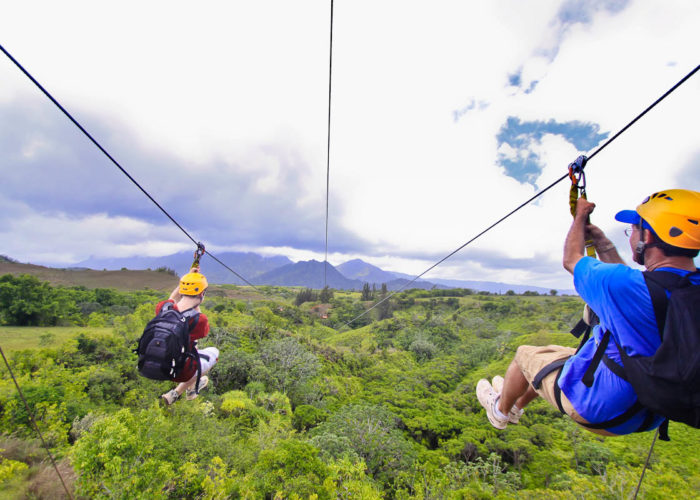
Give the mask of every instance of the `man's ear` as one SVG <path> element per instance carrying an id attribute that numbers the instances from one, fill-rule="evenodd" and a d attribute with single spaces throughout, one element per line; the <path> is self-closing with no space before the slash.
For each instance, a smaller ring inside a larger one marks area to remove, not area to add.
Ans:
<path id="1" fill-rule="evenodd" d="M 651 230 L 647 229 L 643 229 L 643 242 L 648 245 L 648 244 L 652 243 L 656 240 L 655 239 L 654 235 Z"/>

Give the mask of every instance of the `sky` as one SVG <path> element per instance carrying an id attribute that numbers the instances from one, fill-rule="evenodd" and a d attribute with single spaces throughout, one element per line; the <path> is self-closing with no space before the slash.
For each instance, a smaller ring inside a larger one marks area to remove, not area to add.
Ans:
<path id="1" fill-rule="evenodd" d="M 329 175 L 328 261 L 335 266 L 358 257 L 383 269 L 418 275 L 567 172 L 567 166 L 581 154 L 591 153 L 700 63 L 700 3 L 693 0 L 618 0 L 562 1 L 334 0 Z M 285 255 L 294 260 L 324 260 L 328 124 L 330 0 L 228 1 L 63 1 L 8 2 L 0 19 L 0 42 L 190 234 L 213 252 L 251 251 L 266 255 Z M 194 249 L 192 244 L 4 55 L 0 54 L 0 253 L 23 262 L 68 266 L 91 257 L 156 256 Z M 617 210 L 634 208 L 649 194 L 668 187 L 700 190 L 700 145 L 696 120 L 700 104 L 700 73 L 592 159 L 586 168 L 589 199 L 598 205 L 591 217 L 632 261 L 623 226 L 612 219 Z M 565 180 L 424 276 L 571 288 L 571 277 L 562 267 L 562 247 L 571 219 L 568 209 L 569 184 Z"/>

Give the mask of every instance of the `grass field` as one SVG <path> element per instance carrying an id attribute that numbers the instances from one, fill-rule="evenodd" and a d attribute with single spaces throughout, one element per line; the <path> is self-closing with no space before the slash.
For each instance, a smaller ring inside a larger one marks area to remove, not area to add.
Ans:
<path id="1" fill-rule="evenodd" d="M 76 336 L 80 333 L 108 333 L 112 331 L 112 327 L 98 328 L 74 327 L 16 327 L 2 326 L 0 329 L 0 346 L 6 355 L 15 351 L 24 349 L 44 347 L 55 347 L 60 345 L 67 340 Z"/>

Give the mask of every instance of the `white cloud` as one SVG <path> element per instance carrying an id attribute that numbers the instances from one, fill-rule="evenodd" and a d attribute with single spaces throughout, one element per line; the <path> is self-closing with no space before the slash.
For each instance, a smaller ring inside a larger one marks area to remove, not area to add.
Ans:
<path id="1" fill-rule="evenodd" d="M 558 15 L 566 2 L 551 0 L 540 2 L 410 2 L 365 0 L 335 4 L 329 251 L 335 264 L 357 256 L 383 268 L 418 274 L 534 194 L 532 186 L 507 177 L 497 163 L 499 152 L 512 159 L 518 153 L 494 138 L 509 115 L 525 120 L 585 121 L 601 125 L 601 131 L 615 132 L 697 64 L 699 10 L 693 1 L 634 0 L 617 13 L 605 3 L 588 4 L 588 22 L 564 22 Z M 188 173 L 167 181 L 169 190 L 184 180 L 206 179 L 198 211 L 210 207 L 217 216 L 201 215 L 233 236 L 208 245 L 229 245 L 238 233 L 260 238 L 244 245 L 264 251 L 283 250 L 290 258 L 319 257 L 318 242 L 323 240 L 325 201 L 329 2 L 208 2 L 205 6 L 182 1 L 70 2 L 13 2 L 0 20 L 3 44 L 91 131 L 98 124 L 119 158 L 138 160 L 136 150 L 178 162 Z M 589 197 L 598 204 L 593 220 L 615 235 L 614 211 L 637 205 L 643 196 L 659 188 L 678 185 L 677 173 L 699 157 L 694 112 L 700 103 L 700 76 L 696 76 L 593 160 L 588 168 Z M 568 189 L 564 182 L 431 273 L 446 278 L 522 282 L 568 289 L 571 280 L 560 264 L 562 242 L 571 218 L 566 209 Z M 65 263 L 75 252 L 71 241 L 78 240 L 94 255 L 121 254 L 141 248 L 137 230 L 128 228 L 131 214 L 110 214 L 109 222 L 118 232 L 101 231 L 88 215 L 78 220 L 33 213 L 42 238 Z M 546 136 L 531 145 L 545 165 L 536 183 L 544 187 L 560 176 L 580 152 L 559 136 Z M 0 61 L 0 105 L 29 100 L 35 106 L 52 107 L 8 60 Z M 25 225 L 4 229 L 5 238 L 14 242 L 8 254 L 27 261 L 43 252 Z M 275 217 L 303 214 L 313 214 L 299 223 L 297 242 L 273 241 Z M 144 222 L 153 238 L 148 251 L 157 253 L 180 241 L 176 233 L 163 236 Z M 29 141 L 20 154 L 46 156 L 46 142 Z M 250 180 L 246 193 L 226 189 L 232 179 Z M 682 179 L 683 187 L 700 190 L 699 179 Z M 510 74 L 522 78 L 518 90 L 507 84 Z M 522 268 L 498 267 L 498 258 L 516 264 Z M 140 164 L 125 167 L 140 175 Z M 47 164 L 45 176 L 57 175 Z M 275 211 L 270 219 L 256 216 Z M 51 224 L 66 230 L 50 232 Z M 245 200 L 233 205 L 232 195 Z"/>
<path id="2" fill-rule="evenodd" d="M 95 214 L 87 217 L 77 218 L 69 217 L 64 214 L 38 214 L 26 209 L 10 223 L 0 228 L 0 240 L 4 241 L 2 251 L 5 255 L 20 257 L 22 261 L 37 263 L 69 264 L 78 262 L 89 257 L 122 257 L 135 255 L 148 256 L 167 255 L 188 249 L 193 245 L 183 244 L 176 228 L 169 226 L 155 226 L 136 219 L 124 217 L 111 217 L 105 214 Z"/>

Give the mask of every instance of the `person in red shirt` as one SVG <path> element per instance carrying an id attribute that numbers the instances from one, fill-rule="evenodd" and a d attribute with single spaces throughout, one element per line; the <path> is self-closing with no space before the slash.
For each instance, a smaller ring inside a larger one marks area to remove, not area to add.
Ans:
<path id="1" fill-rule="evenodd" d="M 156 307 L 156 316 L 160 313 L 166 303 L 172 303 L 174 308 L 181 312 L 193 309 L 199 313 L 188 320 L 191 349 L 195 349 L 196 341 L 207 336 L 209 331 L 208 319 L 205 314 L 200 312 L 200 306 L 204 299 L 208 284 L 205 276 L 199 272 L 199 267 L 193 267 L 190 272 L 183 276 L 178 285 L 171 294 L 168 300 L 159 302 Z M 179 383 L 176 387 L 161 396 L 166 405 L 172 405 L 185 391 L 187 400 L 191 400 L 197 398 L 197 392 L 195 387 L 197 376 L 197 366 L 192 360 L 187 359 L 184 369 L 172 380 Z M 199 386 L 200 390 L 207 386 L 208 378 L 205 374 L 211 370 L 218 360 L 219 352 L 216 347 L 208 347 L 197 351 L 201 366 L 201 376 Z"/>

